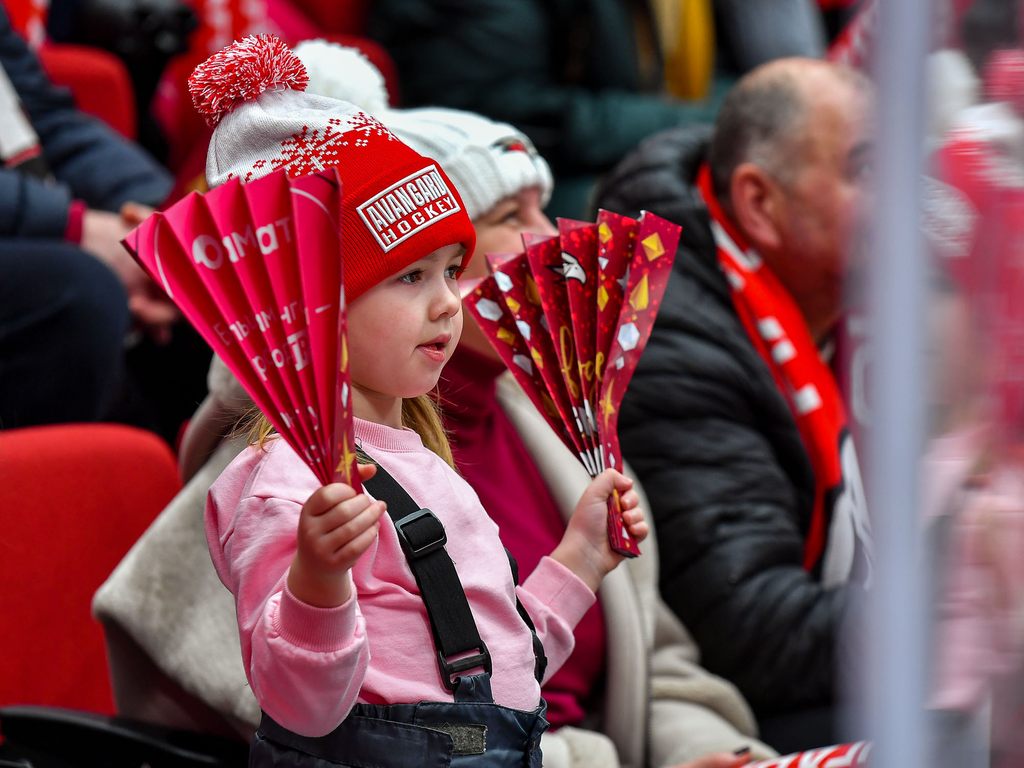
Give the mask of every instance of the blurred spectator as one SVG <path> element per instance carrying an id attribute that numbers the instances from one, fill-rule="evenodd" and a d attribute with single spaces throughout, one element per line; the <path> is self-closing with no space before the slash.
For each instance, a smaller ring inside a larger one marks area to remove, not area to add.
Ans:
<path id="1" fill-rule="evenodd" d="M 936 150 L 944 141 L 949 130 L 962 112 L 975 104 L 979 96 L 979 80 L 966 56 L 959 49 L 943 49 L 931 53 L 927 60 L 928 110 L 926 142 L 929 152 Z"/>
<path id="2" fill-rule="evenodd" d="M 675 101 L 659 96 L 662 74 L 652 19 L 646 5 L 625 0 L 579 0 L 557 3 L 524 0 L 379 0 L 372 4 L 369 33 L 386 47 L 399 69 L 404 103 L 409 106 L 435 105 L 471 110 L 513 125 L 525 133 L 551 165 L 557 182 L 551 210 L 558 215 L 579 215 L 596 175 L 610 168 L 648 134 L 678 124 L 712 120 L 713 104 Z"/>
<path id="3" fill-rule="evenodd" d="M 188 51 L 188 38 L 198 25 L 196 14 L 183 0 L 50 0 L 48 31 L 53 40 L 60 43 L 73 43 L 101 48 L 119 56 L 128 68 L 134 89 L 137 110 L 138 142 L 155 157 L 165 162 L 168 154 L 167 144 L 149 109 L 159 81 L 171 57 Z"/>
<path id="4" fill-rule="evenodd" d="M 650 134 L 675 125 L 712 121 L 721 91 L 700 102 L 664 98 L 660 40 L 675 44 L 678 34 L 665 24 L 708 25 L 713 53 L 715 28 L 727 70 L 741 73 L 769 59 L 785 56 L 820 56 L 825 52 L 826 34 L 820 8 L 811 0 L 659 0 L 652 4 L 630 0 L 572 0 L 557 3 L 523 0 L 379 0 L 372 4 L 369 32 L 391 52 L 400 72 L 404 102 L 409 106 L 436 105 L 471 110 L 514 125 L 528 135 L 550 164 L 558 181 L 550 211 L 555 215 L 576 216 L 595 179 Z M 712 5 L 714 15 L 690 12 L 693 5 Z M 702 34 L 688 31 L 682 44 L 696 45 Z M 693 87 L 694 94 L 707 90 Z"/>
<path id="5" fill-rule="evenodd" d="M 849 240 L 857 229 L 868 173 L 871 102 L 868 80 L 847 67 L 792 58 L 768 64 L 742 79 L 724 101 L 714 132 L 682 128 L 650 138 L 612 173 L 597 196 L 599 206 L 631 215 L 645 208 L 683 225 L 683 238 L 653 335 L 624 401 L 619 424 L 623 450 L 646 488 L 659 534 L 662 596 L 694 635 L 708 669 L 734 681 L 758 713 L 764 739 L 782 752 L 834 742 L 830 712 L 836 692 L 836 666 L 845 639 L 839 628 L 845 608 L 870 578 L 870 535 L 857 462 L 835 378 L 822 359 L 830 354 L 830 335 L 840 314 L 843 280 L 852 266 Z"/>
<path id="6" fill-rule="evenodd" d="M 1024 543 L 1024 476 L 1021 447 L 1024 421 L 1024 272 L 1019 255 L 1024 221 L 1024 50 L 1003 48 L 986 56 L 983 103 L 962 110 L 932 163 L 936 178 L 927 180 L 925 228 L 943 279 L 931 297 L 932 360 L 930 425 L 933 437 L 923 460 L 922 504 L 932 563 L 935 631 L 933 667 L 934 683 L 929 702 L 943 766 L 1017 765 L 1024 751 L 1021 733 L 1021 681 L 1024 674 L 1024 575 L 1019 554 Z"/>
<path id="7" fill-rule="evenodd" d="M 76 110 L 69 94 L 50 83 L 35 57 L 12 29 L 6 13 L 0 8 L 0 153 L 4 165 L 0 176 L 0 427 L 104 419 L 121 384 L 124 338 L 132 314 L 139 325 L 159 339 L 165 339 L 177 311 L 122 248 L 119 241 L 167 195 L 172 179 L 152 159 L 99 123 Z"/>
<path id="8" fill-rule="evenodd" d="M 747 0 L 715 0 L 715 17 L 721 49 L 732 68 L 741 75 L 773 59 L 796 56 L 819 58 L 824 55 L 827 41 L 825 22 L 821 10 L 815 0 L 760 0 L 754 3 Z"/>
<path id="9" fill-rule="evenodd" d="M 979 77 L 983 72 L 988 56 L 993 50 L 1016 47 L 1020 38 L 1020 17 L 1019 0 L 975 0 L 964 13 L 960 21 L 960 36 L 964 52 L 974 67 Z"/>

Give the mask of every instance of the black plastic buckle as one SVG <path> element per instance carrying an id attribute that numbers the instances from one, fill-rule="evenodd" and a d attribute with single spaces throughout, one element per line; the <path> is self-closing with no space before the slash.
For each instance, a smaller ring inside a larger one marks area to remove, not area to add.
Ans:
<path id="1" fill-rule="evenodd" d="M 394 524 L 402 547 L 408 559 L 412 560 L 421 558 L 444 547 L 447 542 L 447 537 L 443 526 L 431 510 L 425 508 L 403 518 Z M 440 532 L 440 537 L 426 543 L 421 543 L 418 547 L 414 545 L 404 528 L 425 518 L 429 518 L 433 520 Z"/>
<path id="2" fill-rule="evenodd" d="M 443 684 L 449 692 L 454 692 L 457 686 L 458 674 L 481 666 L 489 677 L 492 671 L 491 657 L 485 644 L 481 640 L 479 648 L 480 653 L 450 662 L 443 657 L 441 651 L 436 651 Z"/>

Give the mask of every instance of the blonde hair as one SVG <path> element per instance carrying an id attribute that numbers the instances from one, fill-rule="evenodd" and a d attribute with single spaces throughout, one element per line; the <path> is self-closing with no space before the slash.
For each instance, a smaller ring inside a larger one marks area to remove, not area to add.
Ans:
<path id="1" fill-rule="evenodd" d="M 454 470 L 455 466 L 447 434 L 444 428 L 436 399 L 429 393 L 412 398 L 402 399 L 402 424 L 416 432 L 420 437 L 425 447 L 437 454 Z M 247 443 L 264 449 L 267 442 L 276 437 L 275 429 L 263 413 L 254 407 L 240 425 L 240 432 L 247 432 Z"/>

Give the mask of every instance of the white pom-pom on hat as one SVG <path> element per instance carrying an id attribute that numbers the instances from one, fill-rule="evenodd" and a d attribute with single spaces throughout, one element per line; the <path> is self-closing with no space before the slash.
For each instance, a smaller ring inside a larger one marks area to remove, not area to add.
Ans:
<path id="1" fill-rule="evenodd" d="M 379 119 L 389 110 L 389 98 L 384 78 L 379 71 L 360 50 L 320 39 L 304 41 L 292 50 L 305 67 L 309 79 L 307 87 L 308 92 L 348 102 L 355 105 L 365 112 Z"/>

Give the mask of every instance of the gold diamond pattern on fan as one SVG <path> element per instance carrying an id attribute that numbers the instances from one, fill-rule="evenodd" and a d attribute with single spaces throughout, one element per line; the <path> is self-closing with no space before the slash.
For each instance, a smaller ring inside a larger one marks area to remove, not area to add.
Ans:
<path id="1" fill-rule="evenodd" d="M 598 290 L 597 295 L 597 303 L 600 310 L 603 311 L 605 308 L 609 299 L 609 296 L 605 287 L 601 285 Z"/>
<path id="2" fill-rule="evenodd" d="M 639 312 L 647 309 L 649 302 L 649 289 L 647 276 L 646 273 L 633 290 L 629 298 L 629 304 L 635 311 Z"/>
<path id="3" fill-rule="evenodd" d="M 553 418 L 557 419 L 559 416 L 556 406 L 550 396 L 545 392 L 541 392 L 541 398 L 545 411 Z"/>
<path id="4" fill-rule="evenodd" d="M 516 345 L 517 337 L 513 332 L 506 328 L 498 328 L 497 336 L 500 340 L 511 346 Z"/>
<path id="5" fill-rule="evenodd" d="M 510 297 L 506 297 L 505 301 L 507 306 L 514 314 L 518 314 L 521 308 L 521 304 L 517 301 Z"/>
<path id="6" fill-rule="evenodd" d="M 536 306 L 541 306 L 541 300 L 538 288 L 532 276 L 528 274 L 526 277 L 526 296 L 529 301 Z"/>
<path id="7" fill-rule="evenodd" d="M 598 234 L 602 243 L 607 244 L 612 237 L 612 233 L 611 229 L 606 222 L 602 222 L 598 229 Z"/>
<path id="8" fill-rule="evenodd" d="M 656 232 L 651 235 L 642 241 L 642 245 L 649 261 L 653 261 L 664 255 L 665 251 L 660 236 Z"/>

